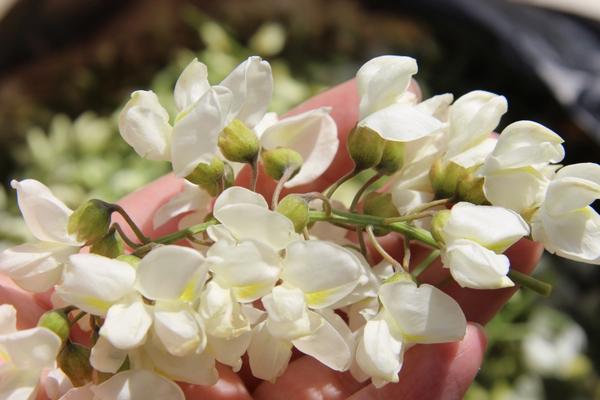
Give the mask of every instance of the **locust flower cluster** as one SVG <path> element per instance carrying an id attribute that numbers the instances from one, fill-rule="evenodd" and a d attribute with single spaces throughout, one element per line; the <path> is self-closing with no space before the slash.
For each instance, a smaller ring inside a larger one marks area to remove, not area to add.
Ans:
<path id="1" fill-rule="evenodd" d="M 152 214 L 156 229 L 177 218 L 179 228 L 164 236 L 148 237 L 121 206 L 94 199 L 72 211 L 39 182 L 27 179 L 12 182 L 24 220 L 37 241 L 10 248 L 0 253 L 0 271 L 29 293 L 50 293 L 54 308 L 42 316 L 37 327 L 16 330 L 16 310 L 9 305 L 0 306 L 0 398 L 33 399 L 42 388 L 51 399 L 184 399 L 179 383 L 214 385 L 218 380 L 217 362 L 238 372 L 246 361 L 254 377 L 273 382 L 285 372 L 295 349 L 338 371 L 350 371 L 358 381 L 371 380 L 376 387 L 399 381 L 405 352 L 414 345 L 453 342 L 464 338 L 467 320 L 459 304 L 439 288 L 422 280 L 424 270 L 443 266 L 440 285 L 452 278 L 460 287 L 489 290 L 521 285 L 540 290 L 543 284 L 512 269 L 505 251 L 524 237 L 542 243 L 549 252 L 577 261 L 600 265 L 600 217 L 589 205 L 600 197 L 600 166 L 590 163 L 562 166 L 562 138 L 547 128 L 530 120 L 509 124 L 498 137 L 493 134 L 508 106 L 505 97 L 478 90 L 455 99 L 448 93 L 421 100 L 409 89 L 418 64 L 410 57 L 381 56 L 360 67 L 355 80 L 361 102 L 338 112 L 359 117 L 351 132 L 338 132 L 329 106 L 283 117 L 267 112 L 273 88 L 270 64 L 256 56 L 248 58 L 217 85 L 209 84 L 206 66 L 194 59 L 183 71 L 173 90 L 178 113 L 170 116 L 152 91 L 135 91 L 119 115 L 121 137 L 143 158 L 171 163 L 175 174 L 183 182 L 181 191 Z M 327 189 L 317 182 L 336 160 L 344 160 L 338 137 L 345 137 L 354 168 Z M 348 210 L 331 199 L 340 185 L 365 170 L 371 174 L 355 195 Z M 405 244 L 403 260 L 395 260 L 377 240 L 382 235 L 402 235 Z M 256 191 L 257 179 L 276 182 L 268 197 Z M 429 249 L 426 259 L 411 260 L 410 244 Z M 368 193 L 371 184 L 386 179 L 385 190 Z M 357 233 L 359 246 L 349 242 L 347 232 Z M 303 192 L 304 187 L 321 187 L 325 192 Z"/>

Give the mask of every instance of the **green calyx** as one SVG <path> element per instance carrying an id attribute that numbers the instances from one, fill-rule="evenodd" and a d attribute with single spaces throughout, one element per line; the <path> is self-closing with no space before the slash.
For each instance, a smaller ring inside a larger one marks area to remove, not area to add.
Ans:
<path id="1" fill-rule="evenodd" d="M 77 240 L 87 244 L 91 244 L 103 238 L 108 232 L 111 220 L 111 215 L 115 208 L 110 204 L 97 199 L 93 199 L 87 201 L 74 211 L 69 218 L 67 228 L 69 234 L 75 235 Z"/>
<path id="2" fill-rule="evenodd" d="M 391 141 L 385 141 L 385 144 L 380 162 L 374 168 L 380 173 L 384 175 L 392 175 L 403 167 L 404 158 L 405 146 L 403 142 Z"/>
<path id="3" fill-rule="evenodd" d="M 298 195 L 290 194 L 280 201 L 277 206 L 276 211 L 290 219 L 294 225 L 295 231 L 298 233 L 302 232 L 309 222 L 309 206 L 306 200 L 299 196 Z"/>
<path id="4" fill-rule="evenodd" d="M 68 340 L 57 358 L 58 365 L 62 370 L 70 379 L 74 387 L 79 387 L 84 385 L 92 380 L 93 370 L 89 360 L 91 352 L 89 348 L 83 346 Z"/>
<path id="5" fill-rule="evenodd" d="M 434 238 L 438 243 L 445 244 L 443 231 L 451 215 L 451 210 L 443 210 L 436 213 L 433 217 L 431 223 L 431 233 Z"/>
<path id="6" fill-rule="evenodd" d="M 276 180 L 280 180 L 288 170 L 291 170 L 290 178 L 297 174 L 303 163 L 303 157 L 297 152 L 288 148 L 275 148 L 277 149 L 263 150 L 261 154 L 261 160 L 267 175 Z"/>
<path id="7" fill-rule="evenodd" d="M 70 332 L 70 323 L 67 312 L 65 310 L 57 309 L 48 311 L 42 315 L 38 321 L 38 326 L 48 329 L 53 332 L 64 342 L 69 338 Z"/>
<path id="8" fill-rule="evenodd" d="M 235 118 L 226 128 L 225 126 L 218 139 L 218 145 L 222 153 L 227 160 L 234 162 L 249 163 L 253 163 L 258 155 L 260 148 L 260 144 L 257 135 L 241 121 Z"/>
<path id="9" fill-rule="evenodd" d="M 372 192 L 365 196 L 363 206 L 363 211 L 365 214 L 383 218 L 390 218 L 399 217 L 400 215 L 392 201 L 392 197 L 391 193 L 384 193 Z M 381 236 L 389 233 L 389 230 L 384 228 L 376 227 L 373 231 L 376 236 Z"/>
<path id="10" fill-rule="evenodd" d="M 115 258 L 124 253 L 124 247 L 123 242 L 113 229 L 110 232 L 101 239 L 93 243 L 90 248 L 90 253 L 101 255 L 110 258 Z"/>
<path id="11" fill-rule="evenodd" d="M 218 157 L 214 156 L 209 164 L 205 163 L 199 163 L 196 167 L 186 178 L 189 181 L 197 185 L 208 192 L 212 196 L 217 196 L 221 190 L 233 184 L 233 172 L 232 168 L 228 163 L 224 162 Z"/>
<path id="12" fill-rule="evenodd" d="M 347 145 L 350 156 L 354 162 L 356 171 L 362 171 L 376 166 L 381 162 L 385 148 L 386 142 L 377 132 L 367 127 L 356 126 L 350 133 L 348 138 Z"/>

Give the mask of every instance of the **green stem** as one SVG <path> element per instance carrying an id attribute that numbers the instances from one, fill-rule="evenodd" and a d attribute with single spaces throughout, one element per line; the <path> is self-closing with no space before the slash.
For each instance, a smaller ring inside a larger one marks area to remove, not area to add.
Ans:
<path id="1" fill-rule="evenodd" d="M 385 250 L 378 241 L 373 232 L 373 228 L 370 224 L 366 229 L 369 238 L 373 246 L 380 255 L 394 267 L 395 272 L 399 272 L 404 270 L 407 272 L 409 271 L 400 263 L 396 260 L 388 253 Z"/>
<path id="2" fill-rule="evenodd" d="M 282 177 L 278 181 L 275 189 L 272 196 L 271 205 L 271 209 L 274 210 L 276 209 L 278 204 L 280 195 L 283 189 L 284 185 L 292 176 L 296 170 L 295 168 L 289 167 L 284 170 Z"/>
<path id="3" fill-rule="evenodd" d="M 143 244 L 149 243 L 150 239 L 144 235 L 140 228 L 139 228 L 127 213 L 120 205 L 116 204 L 110 204 L 115 212 L 119 213 L 130 227 L 139 241 Z"/>
<path id="4" fill-rule="evenodd" d="M 123 231 L 121 227 L 118 223 L 114 223 L 111 227 L 111 230 L 115 228 L 116 231 L 122 239 L 131 249 L 135 249 L 141 246 L 140 245 L 140 244 L 133 242 Z"/>
<path id="5" fill-rule="evenodd" d="M 385 221 L 386 223 L 405 222 L 412 221 L 414 220 L 432 216 L 434 214 L 430 211 L 423 211 L 425 212 L 414 213 L 403 216 L 386 218 Z"/>
<path id="6" fill-rule="evenodd" d="M 75 325 L 80 319 L 84 317 L 87 313 L 83 311 L 81 311 L 69 322 L 70 326 L 71 326 Z"/>
<path id="7" fill-rule="evenodd" d="M 167 244 L 175 242 L 179 240 L 187 237 L 192 236 L 205 231 L 210 226 L 219 224 L 218 220 L 212 219 L 201 224 L 195 225 L 191 227 L 181 230 L 153 240 L 154 243 L 161 244 Z"/>
<path id="8" fill-rule="evenodd" d="M 344 183 L 352 178 L 358 174 L 358 171 L 354 170 L 351 171 L 343 176 L 334 183 L 329 189 L 326 194 L 326 198 L 331 198 L 337 189 Z"/>
<path id="9" fill-rule="evenodd" d="M 356 193 L 352 201 L 352 203 L 350 207 L 350 211 L 353 212 L 355 211 L 362 196 L 368 188 L 381 178 L 383 176 L 379 173 L 377 173 L 374 175 L 365 182 Z"/>
<path id="10" fill-rule="evenodd" d="M 516 270 L 511 269 L 508 273 L 508 277 L 516 283 L 523 287 L 527 288 L 543 296 L 549 296 L 552 290 L 552 285 L 532 277 Z"/>
<path id="11" fill-rule="evenodd" d="M 412 275 L 417 278 L 437 260 L 440 255 L 440 251 L 438 250 L 432 250 L 425 259 L 420 262 L 419 264 L 414 267 L 412 271 Z"/>
<path id="12" fill-rule="evenodd" d="M 258 166 L 258 156 L 257 156 L 250 165 L 251 165 L 252 174 L 251 177 L 251 190 L 255 192 L 256 192 L 258 177 L 258 171 L 259 173 Z"/>
<path id="13" fill-rule="evenodd" d="M 443 199 L 441 199 L 432 201 L 421 205 L 412 210 L 412 213 L 419 213 L 421 212 L 440 205 L 444 205 L 450 202 L 453 199 L 447 198 Z"/>

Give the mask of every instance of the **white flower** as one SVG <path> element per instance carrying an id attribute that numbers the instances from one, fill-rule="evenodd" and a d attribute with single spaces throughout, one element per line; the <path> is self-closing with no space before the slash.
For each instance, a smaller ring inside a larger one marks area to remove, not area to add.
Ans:
<path id="1" fill-rule="evenodd" d="M 550 179 L 547 175 L 553 171 L 548 164 L 560 162 L 564 156 L 563 140 L 560 136 L 543 126 L 531 121 L 518 121 L 506 127 L 502 132 L 493 151 L 486 159 L 479 173 L 485 177 L 483 189 L 486 197 L 493 205 L 505 207 L 520 212 L 539 206 L 543 200 L 545 191 Z"/>
<path id="2" fill-rule="evenodd" d="M 20 331 L 16 330 L 16 311 L 12 305 L 0 305 L 0 398 L 10 400 L 27 400 L 36 398 L 38 383 L 43 370 L 47 368 L 54 368 L 56 364 L 56 358 L 62 344 L 61 340 L 56 334 L 45 328 L 38 327 Z"/>
<path id="3" fill-rule="evenodd" d="M 407 91 L 411 81 L 411 77 L 417 72 L 417 65 L 415 60 L 409 57 L 393 56 L 388 55 L 374 58 L 363 65 L 357 73 L 356 77 L 359 95 L 361 96 L 358 126 L 365 126 L 375 131 L 383 138 L 387 140 L 406 142 L 419 139 L 435 132 L 443 126 L 440 121 L 418 107 L 413 106 L 416 101 L 415 95 Z"/>
<path id="4" fill-rule="evenodd" d="M 527 224 L 516 212 L 499 207 L 489 206 L 479 206 L 464 202 L 460 202 L 453 206 L 450 212 L 450 217 L 444 226 L 441 233 L 445 245 L 442 250 L 442 261 L 445 267 L 449 269 L 456 282 L 463 287 L 482 289 L 490 289 L 513 286 L 513 282 L 506 276 L 509 269 L 509 259 L 504 255 L 500 254 L 521 238 L 529 234 L 529 228 Z"/>
<path id="5" fill-rule="evenodd" d="M 48 290 L 60 280 L 64 263 L 69 255 L 78 252 L 80 245 L 67 231 L 68 220 L 72 212 L 67 206 L 54 196 L 46 186 L 39 182 L 31 179 L 20 181 L 13 180 L 10 185 L 17 190 L 18 203 L 26 224 L 33 235 L 39 242 L 23 244 L 5 250 L 0 253 L 0 272 L 5 273 L 13 279 L 16 284 L 29 291 L 36 292 L 42 292 Z"/>
<path id="6" fill-rule="evenodd" d="M 375 387 L 380 387 L 390 382 L 398 382 L 398 374 L 401 368 L 404 352 L 412 345 L 418 343 L 440 343 L 456 341 L 462 339 L 466 331 L 466 318 L 456 301 L 435 287 L 426 284 L 418 287 L 414 282 L 402 280 L 382 285 L 379 290 L 379 297 L 381 308 L 378 315 L 367 322 L 359 338 L 356 353 L 356 364 L 351 371 L 357 379 L 364 380 L 370 376 Z"/>
<path id="7" fill-rule="evenodd" d="M 589 205 L 600 198 L 600 166 L 592 163 L 582 163 L 564 167 L 557 172 L 548 186 L 543 203 L 533 216 L 531 222 L 533 239 L 543 244 L 548 251 L 572 260 L 595 264 L 600 264 L 600 215 Z"/>

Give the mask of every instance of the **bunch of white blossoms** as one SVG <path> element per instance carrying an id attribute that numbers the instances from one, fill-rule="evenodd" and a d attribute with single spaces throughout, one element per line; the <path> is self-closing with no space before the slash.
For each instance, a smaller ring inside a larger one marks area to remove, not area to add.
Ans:
<path id="1" fill-rule="evenodd" d="M 413 345 L 459 341 L 466 333 L 466 318 L 458 303 L 434 285 L 424 283 L 421 274 L 439 260 L 459 286 L 487 290 L 522 285 L 544 293 L 548 286 L 513 269 L 504 252 L 522 238 L 534 239 L 559 256 L 595 264 L 600 264 L 600 217 L 589 205 L 600 196 L 600 168 L 597 164 L 558 165 L 565 155 L 559 135 L 532 121 L 514 122 L 497 137 L 493 133 L 507 108 L 506 98 L 478 90 L 456 99 L 448 93 L 421 101 L 407 89 L 418 64 L 409 57 L 381 56 L 364 64 L 355 79 L 360 97 L 359 120 L 346 141 L 355 167 L 324 192 L 288 194 L 280 200 L 283 190 L 312 182 L 327 170 L 338 152 L 338 131 L 326 107 L 283 118 L 267 112 L 273 86 L 269 63 L 251 56 L 218 85 L 209 85 L 205 66 L 195 59 L 184 69 L 173 93 L 179 114 L 170 117 L 153 92 L 136 90 L 120 115 L 120 133 L 142 158 L 171 161 L 175 175 L 186 180 L 182 190 L 153 215 L 157 227 L 179 216 L 179 230 L 160 237 L 147 237 L 121 206 L 91 199 L 72 212 L 39 181 L 12 181 L 25 222 L 38 241 L 7 249 L 0 254 L 0 270 L 25 290 L 36 293 L 51 291 L 54 308 L 43 315 L 37 328 L 16 332 L 14 308 L 0 307 L 0 398 L 33 399 L 42 370 L 50 368 L 44 391 L 53 399 L 184 399 L 183 392 L 174 381 L 204 385 L 218 382 L 217 362 L 240 371 L 245 355 L 255 377 L 274 382 L 286 370 L 294 348 L 337 371 L 350 371 L 356 379 L 379 386 L 398 381 L 404 353 Z M 357 191 L 348 210 L 330 199 L 341 184 L 367 169 L 372 175 Z M 378 243 L 378 235 L 403 235 L 405 256 L 398 262 Z M 277 181 L 273 195 L 266 198 L 255 190 L 258 176 Z M 410 243 L 428 248 L 431 254 L 415 267 L 411 261 Z M 236 184 L 237 174 L 244 169 L 252 171 L 249 189 Z M 386 190 L 367 193 L 378 179 L 387 179 Z M 358 234 L 358 246 L 346 239 L 348 230 Z M 127 229 L 111 219 L 114 212 L 121 214 Z"/>

